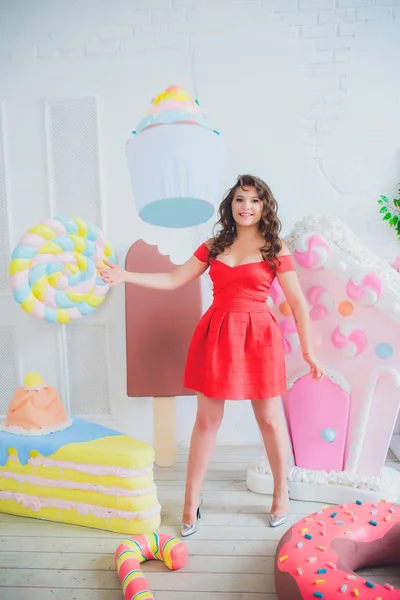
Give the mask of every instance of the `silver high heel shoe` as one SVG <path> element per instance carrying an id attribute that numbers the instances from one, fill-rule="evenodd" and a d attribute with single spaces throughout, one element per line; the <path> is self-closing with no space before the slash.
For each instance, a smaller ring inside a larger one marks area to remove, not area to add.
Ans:
<path id="1" fill-rule="evenodd" d="M 269 523 L 270 527 L 278 527 L 286 523 L 288 519 L 288 515 L 286 515 L 278 516 L 274 514 L 270 514 L 269 517 Z"/>
<path id="2" fill-rule="evenodd" d="M 197 532 L 198 528 L 198 523 L 201 518 L 201 509 L 203 501 L 201 495 L 199 505 L 197 509 L 197 519 L 196 523 L 187 523 L 181 522 L 181 535 L 182 537 L 186 537 L 193 534 Z"/>

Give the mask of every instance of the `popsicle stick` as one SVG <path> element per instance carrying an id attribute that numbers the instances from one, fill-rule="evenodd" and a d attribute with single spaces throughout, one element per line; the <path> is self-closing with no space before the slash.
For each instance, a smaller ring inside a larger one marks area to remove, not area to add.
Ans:
<path id="1" fill-rule="evenodd" d="M 175 464 L 177 452 L 176 425 L 175 396 L 167 397 L 154 397 L 153 404 L 153 424 L 154 440 L 153 444 L 155 452 L 155 463 L 161 467 L 169 467 Z"/>

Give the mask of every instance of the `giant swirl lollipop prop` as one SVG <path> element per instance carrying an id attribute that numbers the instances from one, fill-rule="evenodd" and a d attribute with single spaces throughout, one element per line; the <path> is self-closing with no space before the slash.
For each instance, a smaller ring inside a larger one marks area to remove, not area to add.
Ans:
<path id="1" fill-rule="evenodd" d="M 104 259 L 115 263 L 111 245 L 107 241 L 103 232 L 95 225 L 78 217 L 60 217 L 48 219 L 30 229 L 22 238 L 12 254 L 9 270 L 11 287 L 15 299 L 28 314 L 52 323 L 68 323 L 90 314 L 102 303 L 109 289 L 98 274 L 97 266 L 104 266 Z"/>

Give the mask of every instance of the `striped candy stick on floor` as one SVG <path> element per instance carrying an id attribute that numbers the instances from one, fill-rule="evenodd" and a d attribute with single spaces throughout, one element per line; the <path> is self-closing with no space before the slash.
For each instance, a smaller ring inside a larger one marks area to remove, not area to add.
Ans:
<path id="1" fill-rule="evenodd" d="M 141 563 L 150 560 L 161 560 L 171 570 L 176 570 L 182 568 L 186 562 L 188 556 L 186 547 L 182 541 L 166 534 L 161 534 L 154 533 L 143 535 L 136 535 L 126 540 L 118 546 L 115 556 L 117 572 L 123 587 L 123 591 L 125 600 L 154 600 L 154 599 L 140 566 Z"/>

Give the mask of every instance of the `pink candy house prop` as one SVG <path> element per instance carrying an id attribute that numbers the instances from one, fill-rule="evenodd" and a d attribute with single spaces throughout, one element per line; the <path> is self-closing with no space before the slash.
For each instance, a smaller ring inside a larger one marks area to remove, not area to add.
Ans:
<path id="1" fill-rule="evenodd" d="M 287 423 L 291 449 L 288 476 L 290 495 L 293 499 L 340 503 L 363 499 L 396 501 L 400 494 L 400 472 L 384 466 L 400 406 L 400 274 L 386 262 L 373 255 L 353 233 L 337 219 L 329 217 L 310 217 L 297 224 L 292 232 L 285 240 L 294 257 L 299 278 L 309 306 L 314 343 L 325 372 L 323 381 L 313 381 L 302 358 L 297 334 L 291 312 L 275 279 L 268 302 L 280 325 L 286 355 L 288 391 L 283 397 L 283 407 Z M 264 458 L 259 465 L 253 465 L 247 472 L 247 486 L 252 492 L 272 493 L 272 481 L 268 461 Z"/>

